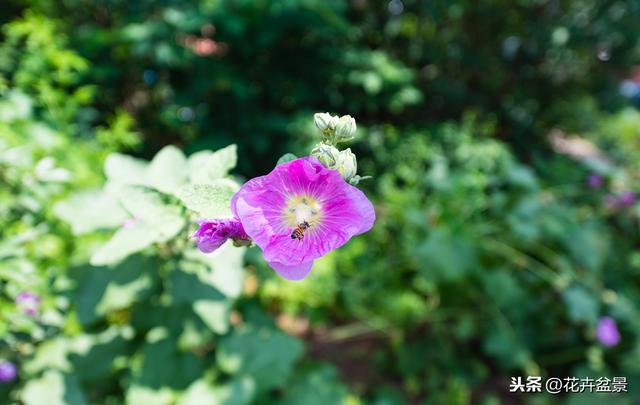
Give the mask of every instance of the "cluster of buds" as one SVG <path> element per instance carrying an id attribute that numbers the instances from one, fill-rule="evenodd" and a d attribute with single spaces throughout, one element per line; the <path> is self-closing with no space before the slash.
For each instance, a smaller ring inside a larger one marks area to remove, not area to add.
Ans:
<path id="1" fill-rule="evenodd" d="M 328 113 L 315 113 L 314 118 L 315 124 L 322 134 L 322 141 L 313 148 L 311 154 L 317 158 L 324 166 L 330 169 L 338 170 L 344 179 L 348 182 L 354 185 L 364 178 L 357 175 L 357 162 L 355 154 L 348 148 L 344 150 L 340 150 L 335 146 L 341 142 L 345 142 L 353 139 L 357 128 L 355 119 L 348 115 L 340 117 L 332 115 Z"/>
<path id="2" fill-rule="evenodd" d="M 356 176 L 357 168 L 357 163 L 356 156 L 352 153 L 350 148 L 340 151 L 334 146 L 324 143 L 319 143 L 314 148 L 311 153 L 314 156 L 327 168 L 339 171 L 343 178 L 347 181 Z"/>
<path id="3" fill-rule="evenodd" d="M 348 115 L 344 115 L 343 117 L 333 116 L 328 113 L 316 113 L 314 116 L 314 121 L 316 126 L 321 132 L 323 136 L 323 142 L 329 143 L 334 145 L 338 143 L 348 141 L 353 139 L 357 128 L 355 119 Z"/>

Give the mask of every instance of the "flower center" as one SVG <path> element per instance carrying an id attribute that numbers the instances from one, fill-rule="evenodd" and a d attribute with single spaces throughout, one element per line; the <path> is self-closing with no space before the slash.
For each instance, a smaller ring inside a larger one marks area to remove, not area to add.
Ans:
<path id="1" fill-rule="evenodd" d="M 321 205 L 316 199 L 307 195 L 300 195 L 298 196 L 293 196 L 288 199 L 286 207 L 283 214 L 285 222 L 289 227 L 294 228 L 305 221 L 311 226 L 318 223 L 321 217 Z"/>

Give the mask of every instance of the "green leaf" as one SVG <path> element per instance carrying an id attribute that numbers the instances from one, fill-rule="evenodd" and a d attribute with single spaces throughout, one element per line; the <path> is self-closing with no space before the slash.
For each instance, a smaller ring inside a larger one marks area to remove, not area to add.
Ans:
<path id="1" fill-rule="evenodd" d="M 139 255 L 135 255 L 128 258 L 113 268 L 98 268 L 86 266 L 71 269 L 70 273 L 77 285 L 75 292 L 74 299 L 77 305 L 78 320 L 84 325 L 89 325 L 110 312 L 128 307 L 147 298 L 154 290 L 154 285 L 158 283 L 158 271 L 159 263 L 157 258 Z"/>
<path id="2" fill-rule="evenodd" d="M 31 115 L 33 106 L 33 100 L 21 91 L 13 88 L 3 99 L 0 105 L 0 120 L 7 122 L 20 119 L 26 119 Z"/>
<path id="3" fill-rule="evenodd" d="M 476 263 L 477 258 L 476 247 L 465 235 L 458 233 L 446 228 L 435 228 L 430 231 L 428 236 L 425 241 L 416 247 L 416 257 L 427 265 L 422 268 L 429 278 L 448 281 L 459 280 L 472 271 Z"/>
<path id="4" fill-rule="evenodd" d="M 188 181 L 188 170 L 187 161 L 182 151 L 173 145 L 170 145 L 165 147 L 157 153 L 149 165 L 147 174 L 148 180 L 148 185 L 158 190 L 168 194 L 174 194 Z"/>
<path id="5" fill-rule="evenodd" d="M 135 300 L 137 296 L 141 295 L 151 287 L 151 280 L 148 275 L 144 275 L 126 284 L 109 283 L 101 300 L 96 307 L 96 312 L 105 314 L 115 310 L 129 307 Z"/>
<path id="6" fill-rule="evenodd" d="M 157 233 L 142 222 L 136 221 L 130 227 L 118 229 L 109 241 L 98 249 L 92 256 L 90 260 L 91 265 L 96 266 L 108 265 L 117 263 L 129 256 L 145 249 L 161 239 Z"/>
<path id="7" fill-rule="evenodd" d="M 163 195 L 155 191 L 145 187 L 139 186 L 125 186 L 120 188 L 119 199 L 127 211 L 131 213 L 136 219 L 136 223 L 139 220 L 156 233 L 155 237 L 157 241 L 166 241 L 174 237 L 184 227 L 186 222 L 179 207 L 166 201 Z"/>
<path id="8" fill-rule="evenodd" d="M 224 371 L 230 374 L 242 374 L 250 376 L 255 380 L 258 391 L 262 391 L 283 385 L 290 375 L 293 365 L 302 354 L 302 344 L 296 339 L 277 331 L 267 328 L 256 330 L 247 328 L 242 330 L 235 330 L 232 334 L 221 341 L 217 355 L 218 366 Z"/>
<path id="9" fill-rule="evenodd" d="M 180 199 L 186 207 L 194 211 L 203 218 L 228 218 L 233 216 L 230 207 L 231 198 L 238 188 L 236 184 L 230 180 L 220 179 L 214 184 L 194 184 L 183 187 L 178 194 Z"/>
<path id="10" fill-rule="evenodd" d="M 104 168 L 107 179 L 113 183 L 122 184 L 137 184 L 142 185 L 146 184 L 147 178 L 147 169 L 148 163 L 144 160 L 135 158 L 127 155 L 116 153 L 112 153 L 106 159 Z"/>
<path id="11" fill-rule="evenodd" d="M 563 297 L 567 306 L 569 318 L 575 322 L 586 322 L 591 325 L 595 325 L 596 324 L 599 312 L 599 302 L 596 296 L 596 294 L 579 285 L 573 285 L 564 291 Z"/>
<path id="12" fill-rule="evenodd" d="M 577 227 L 572 231 L 567 233 L 567 241 L 569 252 L 576 262 L 583 266 L 588 270 L 593 272 L 600 271 L 604 268 L 605 259 L 609 257 L 610 247 L 610 238 L 605 227 L 599 226 L 597 222 L 593 221 L 589 221 Z"/>
<path id="13" fill-rule="evenodd" d="M 214 300 L 206 299 L 204 300 L 199 300 L 194 303 L 194 311 L 213 332 L 220 334 L 225 334 L 229 328 L 229 316 L 231 305 L 229 301 L 225 300 Z"/>
<path id="14" fill-rule="evenodd" d="M 198 405 L 210 403 L 213 404 L 219 404 L 215 400 L 216 394 L 214 386 L 213 386 L 203 379 L 199 379 L 189 386 L 189 387 L 177 403 L 177 405 Z"/>
<path id="15" fill-rule="evenodd" d="M 202 375 L 208 360 L 191 352 L 180 351 L 177 342 L 167 337 L 162 337 L 158 340 L 151 341 L 150 333 L 141 351 L 142 364 L 136 365 L 132 371 L 132 384 L 157 389 L 165 387 L 177 390 L 185 389 Z"/>
<path id="16" fill-rule="evenodd" d="M 126 391 L 126 405 L 171 405 L 174 403 L 174 399 L 176 395 L 171 389 L 165 387 L 158 389 L 154 389 L 147 387 L 134 384 Z"/>
<path id="17" fill-rule="evenodd" d="M 189 176 L 190 182 L 194 184 L 209 184 L 228 175 L 228 172 L 236 166 L 237 160 L 237 149 L 236 145 L 230 145 L 215 152 L 207 151 L 201 151 L 193 154 L 188 158 Z"/>
<path id="18" fill-rule="evenodd" d="M 122 207 L 116 198 L 106 192 L 99 190 L 92 190 L 78 193 L 77 193 L 66 199 L 57 203 L 54 207 L 54 213 L 63 220 L 70 224 L 73 233 L 77 235 L 86 233 L 102 229 L 111 229 L 121 225 L 128 217 L 127 213 Z"/>
<path id="19" fill-rule="evenodd" d="M 232 243 L 226 243 L 214 252 L 206 255 L 196 249 L 186 250 L 185 257 L 206 264 L 206 269 L 201 273 L 199 273 L 201 280 L 217 289 L 230 298 L 236 298 L 241 294 L 244 278 L 244 255 L 247 249 L 243 247 L 234 247 Z"/>
<path id="20" fill-rule="evenodd" d="M 205 170 L 203 169 L 207 164 L 213 154 L 214 153 L 208 150 L 204 150 L 191 154 L 188 158 L 189 182 L 193 184 L 202 184 L 210 182 L 210 180 Z"/>
<path id="21" fill-rule="evenodd" d="M 116 372 L 113 360 L 115 356 L 124 355 L 128 355 L 132 350 L 131 337 L 127 338 L 133 331 L 127 326 L 123 327 L 111 326 L 99 334 L 85 334 L 77 336 L 71 341 L 72 349 L 68 356 L 72 363 L 74 372 L 78 377 L 81 383 L 93 383 L 106 384 L 112 380 L 116 380 Z"/>
<path id="22" fill-rule="evenodd" d="M 235 167 L 237 163 L 237 146 L 233 144 L 216 151 L 212 154 L 206 167 L 206 171 L 211 179 L 215 179 L 225 177 L 231 169 Z"/>
<path id="23" fill-rule="evenodd" d="M 348 392 L 345 386 L 340 383 L 335 369 L 328 365 L 323 365 L 301 373 L 297 373 L 292 384 L 288 386 L 281 405 L 294 405 L 298 404 L 313 405 L 338 404 L 342 404 L 346 402 Z"/>
<path id="24" fill-rule="evenodd" d="M 279 158 L 276 165 L 278 165 L 294 160 L 298 158 L 295 154 L 290 153 L 286 153 Z"/>
<path id="25" fill-rule="evenodd" d="M 34 357 L 24 364 L 23 369 L 30 374 L 36 374 L 41 371 L 55 369 L 63 371 L 69 371 L 71 367 L 67 357 L 68 346 L 70 342 L 67 338 L 59 337 L 42 342 L 38 347 Z"/>
<path id="26" fill-rule="evenodd" d="M 181 271 L 173 271 L 170 277 L 170 289 L 172 298 L 174 304 L 179 304 L 186 303 L 193 306 L 193 310 L 212 331 L 216 333 L 223 334 L 227 332 L 229 327 L 229 313 L 231 306 L 230 301 L 219 291 L 201 279 L 198 275 Z"/>
<path id="27" fill-rule="evenodd" d="M 251 403 L 255 394 L 255 385 L 254 380 L 248 377 L 235 377 L 226 384 L 215 388 L 215 394 L 221 405 L 242 405 Z"/>
<path id="28" fill-rule="evenodd" d="M 87 404 L 84 396 L 75 378 L 75 377 L 62 373 L 56 370 L 49 370 L 43 374 L 41 378 L 29 380 L 22 393 L 21 398 L 25 405 L 80 405 Z"/>
<path id="29" fill-rule="evenodd" d="M 196 405 L 207 404 L 230 405 L 243 405 L 251 403 L 253 399 L 255 391 L 255 384 L 252 379 L 247 377 L 241 378 L 231 378 L 225 385 L 215 386 L 202 379 L 198 380 L 191 385 L 177 405 Z"/>
<path id="30" fill-rule="evenodd" d="M 502 323 L 499 322 L 490 328 L 486 335 L 484 342 L 484 350 L 491 356 L 495 357 L 500 363 L 503 368 L 510 369 L 519 367 L 523 367 L 531 362 L 531 355 L 527 346 L 519 338 L 517 334 Z"/>

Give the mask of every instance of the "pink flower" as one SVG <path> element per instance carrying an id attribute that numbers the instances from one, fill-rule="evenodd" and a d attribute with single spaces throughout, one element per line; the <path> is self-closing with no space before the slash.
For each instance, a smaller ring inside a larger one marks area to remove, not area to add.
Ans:
<path id="1" fill-rule="evenodd" d="M 229 239 L 249 240 L 249 238 L 242 227 L 242 224 L 236 219 L 221 219 L 217 220 L 201 220 L 199 228 L 191 237 L 196 240 L 199 249 L 205 253 L 210 253 L 214 251 L 224 244 Z"/>
<path id="2" fill-rule="evenodd" d="M 600 175 L 596 174 L 592 174 L 587 177 L 587 183 L 590 188 L 595 189 L 599 188 L 603 185 L 604 181 L 604 178 Z"/>
<path id="3" fill-rule="evenodd" d="M 630 206 L 634 204 L 636 200 L 636 196 L 635 192 L 627 190 L 618 195 L 609 194 L 605 198 L 604 202 L 606 207 L 610 209 L 617 209 Z"/>
<path id="4" fill-rule="evenodd" d="M 617 345 L 620 341 L 621 337 L 617 327 L 616 321 L 610 317 L 606 316 L 599 319 L 596 330 L 597 337 L 601 344 L 607 347 L 611 347 Z"/>
<path id="5" fill-rule="evenodd" d="M 375 220 L 375 213 L 372 204 L 361 191 L 345 182 L 338 171 L 325 168 L 314 156 L 298 159 L 279 165 L 268 175 L 255 178 L 247 182 L 232 198 L 231 207 L 234 214 L 241 222 L 248 236 L 262 249 L 265 259 L 276 272 L 286 279 L 294 280 L 303 279 L 311 270 L 314 260 L 343 245 L 352 237 L 363 233 L 371 229 Z"/>
<path id="6" fill-rule="evenodd" d="M 619 203 L 623 206 L 629 206 L 634 204 L 636 199 L 636 194 L 632 191 L 625 191 L 619 195 Z"/>
<path id="7" fill-rule="evenodd" d="M 37 294 L 27 291 L 23 291 L 16 296 L 15 301 L 18 306 L 26 315 L 31 316 L 35 316 L 37 315 L 40 303 L 40 298 Z"/>
<path id="8" fill-rule="evenodd" d="M 12 382 L 16 378 L 17 374 L 17 368 L 15 364 L 9 361 L 0 361 L 0 383 L 4 383 L 3 384 Z"/>

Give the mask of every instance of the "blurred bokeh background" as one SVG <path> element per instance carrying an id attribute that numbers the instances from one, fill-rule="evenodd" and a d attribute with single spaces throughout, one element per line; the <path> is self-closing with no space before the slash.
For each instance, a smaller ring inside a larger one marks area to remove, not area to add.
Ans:
<path id="1" fill-rule="evenodd" d="M 640 3 L 636 0 L 254 0 L 2 0 L 0 18 L 0 402 L 22 404 L 390 404 L 637 404 L 640 397 L 640 206 L 634 197 L 640 189 Z M 305 154 L 316 140 L 312 115 L 324 111 L 355 116 L 359 134 L 351 147 L 359 158 L 359 174 L 374 176 L 360 185 L 375 204 L 378 219 L 373 230 L 320 260 L 307 280 L 293 283 L 277 278 L 255 249 L 227 249 L 206 257 L 193 251 L 186 228 L 169 240 L 128 243 L 98 266 L 89 265 L 91 255 L 132 218 L 103 190 L 151 171 L 161 183 L 187 155 L 191 171 L 209 151 L 237 144 L 237 165 L 230 176 L 238 181 L 269 172 L 283 153 Z M 508 392 L 512 376 L 627 378 L 629 394 L 557 394 Z"/>

